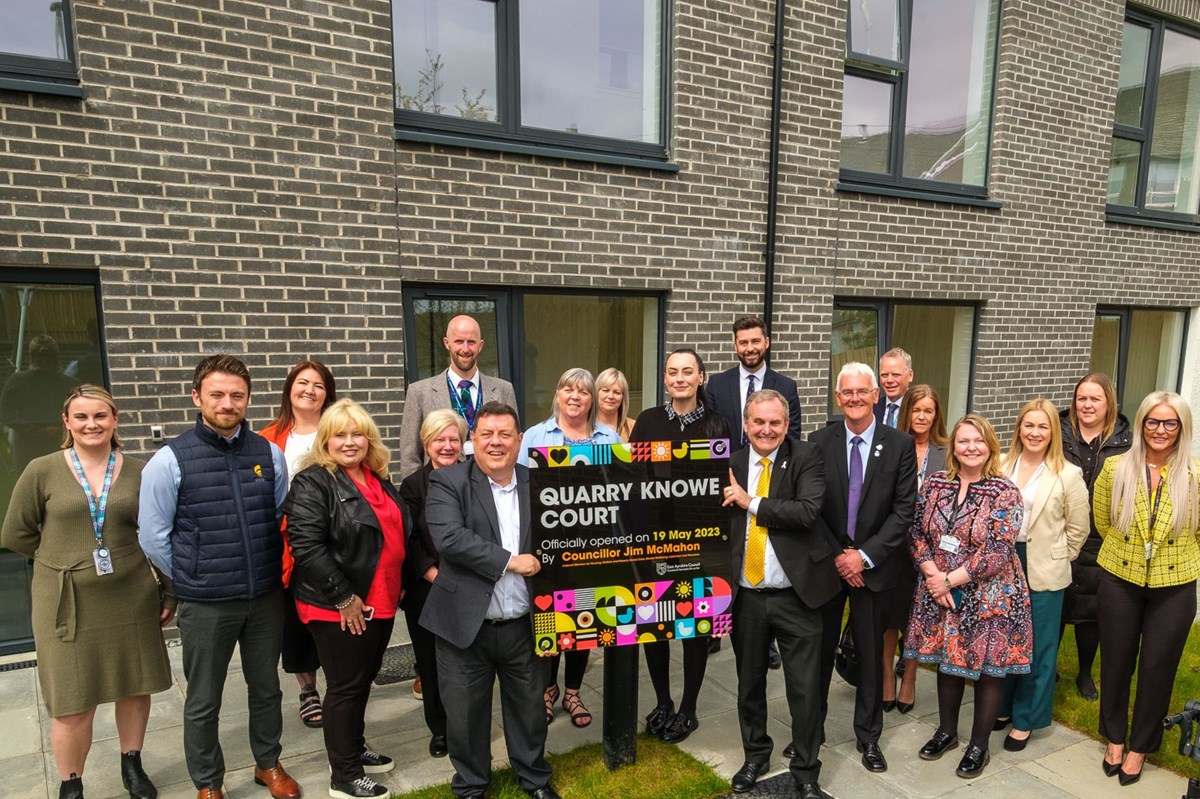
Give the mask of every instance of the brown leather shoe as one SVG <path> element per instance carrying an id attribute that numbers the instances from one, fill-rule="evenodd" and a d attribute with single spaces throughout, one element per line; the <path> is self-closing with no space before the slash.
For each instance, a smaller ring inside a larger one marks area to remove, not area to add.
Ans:
<path id="1" fill-rule="evenodd" d="M 198 790 L 197 799 L 223 799 L 224 795 L 223 794 L 222 789 L 205 787 Z"/>
<path id="2" fill-rule="evenodd" d="M 269 769 L 260 769 L 256 767 L 254 771 L 254 779 L 257 784 L 267 787 L 273 799 L 298 799 L 301 795 L 301 790 L 297 782 L 286 773 L 281 764 L 278 762 Z"/>

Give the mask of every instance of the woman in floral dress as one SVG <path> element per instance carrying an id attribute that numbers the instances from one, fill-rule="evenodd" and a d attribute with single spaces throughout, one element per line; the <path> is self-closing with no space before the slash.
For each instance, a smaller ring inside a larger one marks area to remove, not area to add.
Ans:
<path id="1" fill-rule="evenodd" d="M 1002 700 L 1005 675 L 1029 673 L 1032 653 L 1032 627 L 1028 587 L 1015 548 L 1015 537 L 1021 526 L 1023 503 L 1019 490 L 999 472 L 1000 445 L 990 424 L 978 414 L 967 414 L 953 428 L 946 470 L 930 477 L 922 484 L 910 533 L 912 553 L 920 575 L 906 640 L 905 657 L 938 664 L 939 728 L 919 752 L 921 759 L 935 760 L 958 743 L 958 717 L 967 678 L 974 681 L 974 716 L 970 740 L 956 773 L 965 778 L 977 777 L 989 761 L 988 740 Z"/>

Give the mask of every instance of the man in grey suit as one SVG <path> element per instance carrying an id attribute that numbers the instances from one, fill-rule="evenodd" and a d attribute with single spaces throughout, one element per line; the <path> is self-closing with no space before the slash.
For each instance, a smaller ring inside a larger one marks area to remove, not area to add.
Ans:
<path id="1" fill-rule="evenodd" d="M 455 774 L 450 785 L 455 796 L 483 798 L 491 771 L 490 735 L 493 681 L 499 675 L 505 742 L 519 785 L 534 799 L 560 799 L 549 783 L 551 769 L 544 755 L 546 723 L 541 696 L 549 678 L 544 664 L 534 653 L 528 579 L 540 570 L 540 561 L 532 554 L 528 468 L 516 464 L 522 441 L 516 412 L 511 406 L 492 401 L 481 406 L 475 418 L 473 458 L 467 462 L 432 471 L 426 508 L 427 527 L 440 556 L 439 570 L 425 604 L 419 623 L 436 635 L 438 670 L 443 694 L 456 700 L 455 711 L 447 718 L 447 743 Z"/>
<path id="2" fill-rule="evenodd" d="M 471 316 L 461 315 L 450 319 L 443 342 L 452 361 L 446 371 L 408 386 L 405 398 L 399 444 L 399 475 L 402 479 L 420 468 L 426 457 L 420 442 L 420 428 L 426 416 L 434 409 L 451 408 L 467 421 L 469 431 L 473 430 L 477 409 L 487 402 L 497 401 L 516 408 L 515 392 L 511 383 L 497 377 L 485 376 L 477 369 L 477 362 L 484 345 L 479 323 Z M 470 456 L 471 441 L 467 441 L 463 450 Z"/>
<path id="3" fill-rule="evenodd" d="M 795 753 L 790 760 L 790 770 L 803 799 L 825 799 L 819 786 L 821 730 L 820 659 L 822 636 L 822 607 L 842 590 L 834 565 L 836 551 L 832 540 L 814 529 L 825 493 L 824 466 L 816 446 L 789 438 L 788 404 L 781 394 L 769 389 L 756 392 L 747 399 L 743 419 L 750 446 L 731 456 L 729 485 L 723 503 L 734 511 L 732 543 L 734 625 L 732 635 L 738 679 L 738 716 L 746 761 L 731 780 L 734 792 L 748 792 L 768 768 L 774 742 L 767 733 L 767 641 L 777 638 L 781 652 Z"/>

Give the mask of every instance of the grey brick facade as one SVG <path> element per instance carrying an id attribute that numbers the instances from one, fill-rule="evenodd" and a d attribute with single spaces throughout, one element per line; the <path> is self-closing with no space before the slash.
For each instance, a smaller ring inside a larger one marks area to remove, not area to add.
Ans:
<path id="1" fill-rule="evenodd" d="M 674 1 L 670 154 L 678 172 L 394 141 L 389 0 L 240 2 L 75 0 L 75 30 L 84 100 L 0 89 L 0 267 L 98 269 L 113 390 L 126 413 L 122 430 L 135 451 L 150 449 L 149 424 L 166 424 L 168 437 L 188 425 L 190 369 L 200 354 L 222 350 L 244 354 L 257 378 L 253 419 L 264 423 L 289 365 L 307 355 L 330 364 L 347 394 L 368 404 L 389 440 L 398 432 L 403 394 L 402 282 L 666 291 L 666 344 L 698 348 L 714 371 L 732 364 L 727 323 L 763 307 L 774 1 Z M 980 303 L 974 386 L 974 408 L 1003 420 L 1037 392 L 1065 403 L 1075 378 L 1087 370 L 1096 305 L 1200 307 L 1200 233 L 1107 223 L 1105 201 L 1124 7 L 1120 0 L 1006 0 L 1002 17 L 988 187 L 1000 209 L 837 191 L 846 5 L 841 1 L 791 0 L 787 13 L 773 349 L 775 367 L 798 377 L 808 428 L 825 418 L 833 298 L 926 298 Z M 1156 0 L 1141 5 L 1200 26 L 1200 5 L 1192 0 Z M 1197 367 L 1193 342 L 1184 387 L 1194 391 Z"/>

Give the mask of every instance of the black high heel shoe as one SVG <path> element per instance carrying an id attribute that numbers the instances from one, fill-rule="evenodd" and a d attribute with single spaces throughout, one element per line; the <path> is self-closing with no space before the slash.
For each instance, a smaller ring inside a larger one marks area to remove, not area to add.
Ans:
<path id="1" fill-rule="evenodd" d="M 1107 761 L 1107 748 L 1105 753 L 1102 757 L 1102 767 L 1106 777 L 1112 777 L 1117 775 L 1121 770 L 1124 758 L 1124 752 L 1122 749 L 1122 755 L 1120 760 L 1114 764 Z"/>
<path id="2" fill-rule="evenodd" d="M 1122 764 L 1122 766 L 1117 773 L 1119 784 L 1124 787 L 1135 783 L 1140 779 L 1141 773 L 1144 768 L 1144 759 L 1137 772 L 1131 774 L 1125 771 Z"/>

